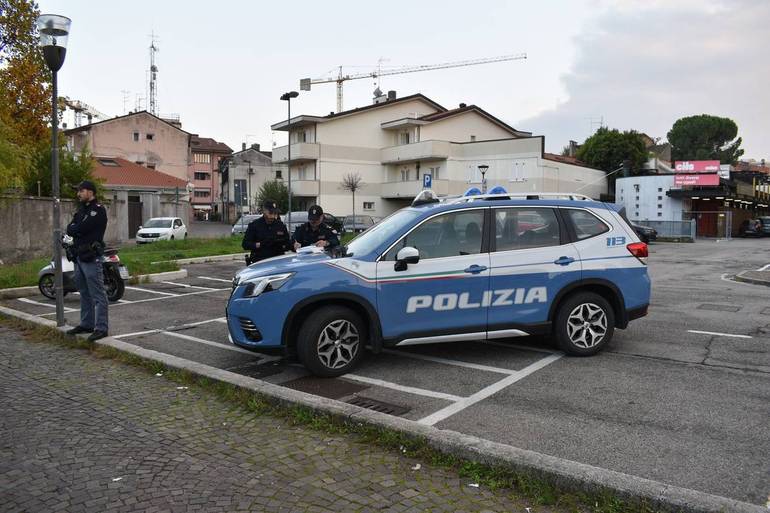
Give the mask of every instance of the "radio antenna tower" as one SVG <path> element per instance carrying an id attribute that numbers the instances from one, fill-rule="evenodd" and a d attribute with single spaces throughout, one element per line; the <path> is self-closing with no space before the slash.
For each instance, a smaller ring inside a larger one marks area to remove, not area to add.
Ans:
<path id="1" fill-rule="evenodd" d="M 157 83 L 157 75 L 158 69 L 155 63 L 155 53 L 160 50 L 156 44 L 158 40 L 152 31 L 151 35 L 150 57 L 149 82 L 149 112 L 156 116 L 158 115 Z"/>

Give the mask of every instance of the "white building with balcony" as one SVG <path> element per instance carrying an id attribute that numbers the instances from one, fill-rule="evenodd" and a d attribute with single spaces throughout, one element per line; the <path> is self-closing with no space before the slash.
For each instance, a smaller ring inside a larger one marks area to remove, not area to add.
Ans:
<path id="1" fill-rule="evenodd" d="M 288 157 L 288 146 L 273 148 L 273 165 L 289 165 L 293 194 L 310 204 L 317 203 L 336 215 L 352 214 L 352 195 L 341 187 L 344 177 L 352 173 L 361 175 L 364 186 L 356 192 L 356 213 L 384 216 L 407 205 L 422 190 L 423 176 L 429 174 L 432 178 L 432 187 L 438 195 L 460 195 L 472 185 L 480 186 L 482 180 L 479 165 L 488 165 L 486 176 L 488 188 L 500 185 L 514 192 L 578 192 L 597 198 L 608 190 L 604 172 L 581 165 L 573 159 L 558 157 L 544 152 L 544 137 L 517 130 L 477 106 L 461 104 L 458 109 L 447 109 L 421 94 L 398 98 L 392 92 L 386 101 L 347 111 L 321 116 L 300 115 L 272 125 L 272 130 L 287 131 L 291 148 L 291 162 Z"/>

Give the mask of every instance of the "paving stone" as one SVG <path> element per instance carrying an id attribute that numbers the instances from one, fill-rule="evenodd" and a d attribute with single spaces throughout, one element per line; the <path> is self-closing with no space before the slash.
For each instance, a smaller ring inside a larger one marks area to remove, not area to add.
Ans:
<path id="1" fill-rule="evenodd" d="M 0 511 L 136 512 L 171 511 L 357 512 L 362 511 L 524 511 L 533 504 L 516 499 L 504 491 L 469 494 L 455 473 L 423 463 L 420 472 L 410 471 L 415 462 L 399 454 L 359 442 L 353 436 L 330 434 L 289 425 L 282 419 L 250 414 L 218 399 L 215 395 L 197 387 L 178 392 L 175 383 L 112 360 L 95 358 L 87 352 L 24 340 L 18 333 L 0 326 L 0 473 Z M 537 513 L 557 510 L 537 506 Z"/>

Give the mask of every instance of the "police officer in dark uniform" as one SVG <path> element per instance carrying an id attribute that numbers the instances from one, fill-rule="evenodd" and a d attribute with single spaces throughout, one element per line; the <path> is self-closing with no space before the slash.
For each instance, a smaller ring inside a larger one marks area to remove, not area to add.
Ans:
<path id="1" fill-rule="evenodd" d="M 87 340 L 92 341 L 106 337 L 108 333 L 108 302 L 104 287 L 103 267 L 100 258 L 104 249 L 103 239 L 107 224 L 106 208 L 96 201 L 96 188 L 93 182 L 85 180 L 77 186 L 77 197 L 81 203 L 65 233 L 73 238 L 72 253 L 74 257 L 75 278 L 80 297 L 80 324 L 69 330 L 67 334 L 91 333 Z"/>
<path id="2" fill-rule="evenodd" d="M 308 222 L 297 227 L 292 238 L 295 251 L 301 247 L 313 245 L 327 249 L 334 249 L 340 245 L 338 233 L 325 223 L 323 209 L 317 205 L 312 205 L 308 211 Z"/>
<path id="3" fill-rule="evenodd" d="M 247 265 L 268 258 L 280 255 L 290 248 L 289 233 L 285 225 L 279 218 L 279 210 L 276 202 L 268 199 L 263 202 L 262 209 L 263 215 L 249 224 L 245 233 L 242 244 L 243 249 L 250 251 L 250 255 L 246 259 Z"/>

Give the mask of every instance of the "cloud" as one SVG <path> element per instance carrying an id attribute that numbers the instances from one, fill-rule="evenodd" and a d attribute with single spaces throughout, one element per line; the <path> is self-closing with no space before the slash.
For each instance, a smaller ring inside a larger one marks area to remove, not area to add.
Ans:
<path id="1" fill-rule="evenodd" d="M 571 70 L 561 77 L 569 99 L 554 109 L 517 123 L 520 128 L 546 135 L 548 151 L 559 151 L 571 139 L 581 142 L 597 127 L 596 122 L 601 116 L 608 127 L 642 131 L 653 137 L 665 138 L 673 123 L 680 117 L 704 113 L 733 118 L 738 125 L 747 157 L 761 158 L 770 154 L 770 68 L 766 65 L 770 34 L 765 22 L 770 18 L 770 2 L 749 0 L 705 3 L 684 2 L 672 7 L 670 2 L 617 1 L 593 3 L 598 15 L 575 40 L 577 57 Z"/>

